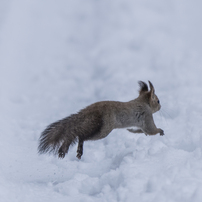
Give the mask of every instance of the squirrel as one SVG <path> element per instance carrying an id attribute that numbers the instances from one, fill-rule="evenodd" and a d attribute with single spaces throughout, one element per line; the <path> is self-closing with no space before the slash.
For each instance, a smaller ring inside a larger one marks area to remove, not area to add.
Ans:
<path id="1" fill-rule="evenodd" d="M 69 147 L 70 145 L 75 144 L 78 140 L 77 154 L 77 158 L 80 159 L 83 154 L 83 147 L 84 141 L 91 140 L 98 140 L 106 137 L 113 129 L 124 128 L 136 127 L 138 129 L 128 129 L 129 132 L 136 133 L 143 133 L 146 135 L 155 135 L 159 133 L 162 137 L 164 135 L 164 131 L 156 126 L 154 122 L 152 114 L 160 110 L 161 106 L 158 98 L 155 93 L 155 90 L 152 83 L 149 80 L 150 92 L 148 86 L 145 82 L 139 80 L 139 96 L 135 99 L 127 102 L 111 101 L 102 101 L 94 103 L 81 110 L 77 113 L 71 115 L 63 119 L 53 123 L 48 126 L 42 133 L 39 139 L 39 143 L 38 150 L 39 154 L 48 152 L 58 154 L 58 158 L 64 158 L 66 153 L 68 153 Z"/>

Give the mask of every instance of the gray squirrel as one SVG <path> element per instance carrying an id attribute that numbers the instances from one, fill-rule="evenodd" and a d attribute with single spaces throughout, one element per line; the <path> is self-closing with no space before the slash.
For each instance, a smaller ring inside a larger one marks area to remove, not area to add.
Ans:
<path id="1" fill-rule="evenodd" d="M 150 92 L 148 86 L 145 82 L 139 81 L 140 90 L 139 91 L 139 96 L 135 99 L 128 102 L 110 101 L 102 101 L 92 104 L 81 110 L 77 113 L 69 116 L 63 119 L 53 123 L 48 126 L 42 133 L 39 140 L 38 153 L 44 153 L 51 152 L 58 155 L 59 158 L 64 158 L 67 152 L 68 154 L 69 146 L 77 142 L 78 140 L 77 154 L 77 158 L 80 159 L 83 153 L 83 147 L 84 141 L 91 140 L 98 140 L 104 138 L 114 129 L 121 128 L 126 128 L 135 127 L 138 129 L 128 129 L 128 131 L 135 133 L 143 133 L 146 135 L 155 135 L 158 133 L 162 136 L 165 132 L 161 129 L 156 127 L 153 118 L 152 114 L 160 110 L 161 106 L 158 98 L 155 94 L 155 90 L 151 82 L 149 80 Z"/>

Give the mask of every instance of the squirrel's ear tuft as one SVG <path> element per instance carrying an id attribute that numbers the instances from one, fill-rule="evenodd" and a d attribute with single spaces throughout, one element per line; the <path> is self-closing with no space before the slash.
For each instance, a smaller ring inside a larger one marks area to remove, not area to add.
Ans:
<path id="1" fill-rule="evenodd" d="M 151 96 L 153 99 L 155 91 L 153 84 L 149 81 L 148 80 L 149 83 Z"/>
<path id="2" fill-rule="evenodd" d="M 141 81 L 138 82 L 138 83 L 140 87 L 139 94 L 143 93 L 144 92 L 148 92 L 148 86 L 145 82 Z"/>

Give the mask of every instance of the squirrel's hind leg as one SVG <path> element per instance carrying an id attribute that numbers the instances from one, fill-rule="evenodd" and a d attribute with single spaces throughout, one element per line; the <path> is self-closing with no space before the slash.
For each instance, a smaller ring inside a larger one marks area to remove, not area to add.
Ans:
<path id="1" fill-rule="evenodd" d="M 77 156 L 75 156 L 79 159 L 81 159 L 81 157 L 83 154 L 83 145 L 84 141 L 83 140 L 79 138 L 79 140 L 77 150 Z"/>
<path id="2" fill-rule="evenodd" d="M 98 140 L 106 137 L 112 130 L 111 128 L 105 127 L 103 128 L 101 128 L 101 130 L 93 134 L 90 135 L 92 136 L 87 136 L 84 138 L 78 138 L 79 140 L 77 150 L 77 158 L 80 159 L 81 159 L 81 157 L 83 154 L 83 147 L 84 141 L 91 140 Z"/>
<path id="3" fill-rule="evenodd" d="M 68 144 L 65 142 L 64 142 L 58 151 L 58 158 L 64 158 L 66 153 L 67 153 L 69 148 L 70 144 Z"/>

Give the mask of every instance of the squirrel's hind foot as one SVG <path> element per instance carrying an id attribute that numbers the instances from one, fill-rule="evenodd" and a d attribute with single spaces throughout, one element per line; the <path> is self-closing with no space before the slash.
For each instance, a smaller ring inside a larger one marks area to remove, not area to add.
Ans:
<path id="1" fill-rule="evenodd" d="M 63 159 L 65 156 L 65 152 L 63 151 L 61 150 L 63 149 L 59 149 L 58 154 L 58 158 L 59 158 Z"/>

